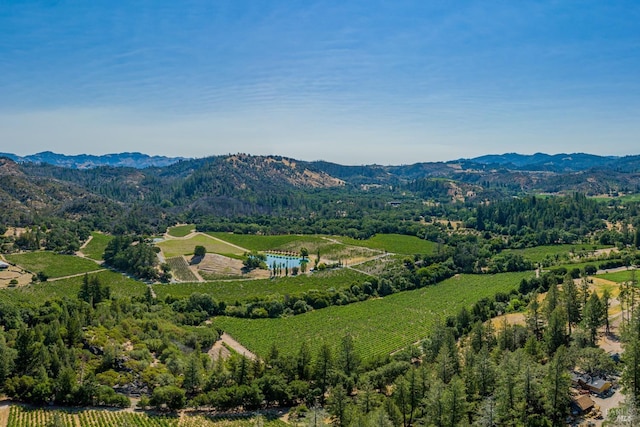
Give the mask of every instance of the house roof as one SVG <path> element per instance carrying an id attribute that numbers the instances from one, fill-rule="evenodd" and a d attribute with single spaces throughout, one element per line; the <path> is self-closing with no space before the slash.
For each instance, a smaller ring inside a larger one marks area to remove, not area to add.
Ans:
<path id="1" fill-rule="evenodd" d="M 604 391 L 610 388 L 611 387 L 611 383 L 602 379 L 598 378 L 595 378 L 590 381 L 586 384 L 591 388 L 599 390 Z"/>
<path id="2" fill-rule="evenodd" d="M 595 403 L 588 394 L 585 394 L 573 399 L 574 404 L 582 411 L 586 411 L 591 408 L 595 405 Z"/>

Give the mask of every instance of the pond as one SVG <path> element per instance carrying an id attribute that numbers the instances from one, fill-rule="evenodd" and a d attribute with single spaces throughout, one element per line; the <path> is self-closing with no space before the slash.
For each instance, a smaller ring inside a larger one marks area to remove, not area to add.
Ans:
<path id="1" fill-rule="evenodd" d="M 275 262 L 275 265 L 280 268 L 286 268 L 299 267 L 302 262 L 308 262 L 308 259 L 304 259 L 300 257 L 288 256 L 282 255 L 266 254 L 266 263 L 269 269 L 272 270 Z"/>

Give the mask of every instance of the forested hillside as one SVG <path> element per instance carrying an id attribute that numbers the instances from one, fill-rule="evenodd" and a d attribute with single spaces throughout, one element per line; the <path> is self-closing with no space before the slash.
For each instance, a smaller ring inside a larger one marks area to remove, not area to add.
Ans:
<path id="1" fill-rule="evenodd" d="M 310 163 L 282 157 L 238 154 L 177 162 L 168 166 L 142 168 L 102 166 L 82 169 L 0 159 L 0 246 L 0 390 L 13 400 L 38 405 L 130 407 L 132 398 L 139 399 L 138 408 L 170 413 L 191 407 L 200 416 L 290 408 L 288 421 L 308 423 L 319 416 L 340 427 L 437 425 L 557 426 L 588 419 L 571 408 L 587 388 L 570 382 L 570 374 L 602 378 L 626 388 L 625 412 L 640 396 L 636 351 L 640 346 L 636 268 L 640 263 L 640 200 L 636 193 L 638 174 L 614 169 L 633 169 L 633 160 L 578 156 L 575 171 L 565 158 L 505 156 L 445 163 L 402 166 L 344 166 L 323 162 Z M 622 353 L 622 362 L 604 342 Z M 604 390 L 592 398 L 606 399 Z M 13 410 L 14 418 L 26 413 Z"/>

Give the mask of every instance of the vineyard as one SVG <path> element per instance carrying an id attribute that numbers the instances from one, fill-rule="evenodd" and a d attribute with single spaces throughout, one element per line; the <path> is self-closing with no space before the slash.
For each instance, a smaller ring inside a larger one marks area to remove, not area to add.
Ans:
<path id="1" fill-rule="evenodd" d="M 257 426 L 272 427 L 278 427 L 287 426 L 284 422 L 277 420 L 267 420 L 262 417 L 246 418 L 211 418 L 200 415 L 184 415 L 180 417 L 164 415 L 149 415 L 145 413 L 104 410 L 52 410 L 40 408 L 29 409 L 19 406 L 10 406 L 7 427 L 41 427 L 56 426 L 75 427 L 79 426 L 86 427 L 253 427 Z"/>
<path id="2" fill-rule="evenodd" d="M 166 258 L 193 254 L 195 246 L 201 246 L 205 247 L 207 252 L 212 253 L 238 255 L 242 255 L 245 251 L 234 246 L 205 234 L 197 234 L 188 239 L 169 239 L 157 243 L 157 246 L 161 248 Z"/>
<path id="3" fill-rule="evenodd" d="M 339 269 L 337 270 L 328 270 L 316 272 L 310 275 L 303 275 L 284 277 L 273 279 L 217 281 L 198 283 L 188 283 L 153 285 L 154 290 L 159 298 L 163 299 L 168 295 L 178 298 L 190 296 L 194 292 L 211 294 L 216 300 L 229 302 L 249 300 L 256 297 L 262 297 L 270 295 L 292 295 L 311 290 L 326 290 L 330 288 L 340 289 L 366 281 L 369 276 L 349 269 Z"/>
<path id="4" fill-rule="evenodd" d="M 45 282 L 33 284 L 12 289 L 6 289 L 0 290 L 0 301 L 9 300 L 9 301 L 42 302 L 50 299 L 66 297 L 71 298 L 76 298 L 81 286 L 83 278 L 81 275 L 77 277 L 67 278 L 51 282 Z M 134 296 L 143 296 L 146 288 L 144 283 L 131 279 L 121 274 L 110 271 L 102 271 L 97 273 L 89 274 L 90 277 L 95 275 L 99 279 L 101 283 L 109 286 L 112 295 L 117 297 Z"/>
<path id="5" fill-rule="evenodd" d="M 173 257 L 166 260 L 167 264 L 171 267 L 171 271 L 174 277 L 178 280 L 184 282 L 197 282 L 198 279 L 191 270 L 186 260 L 181 256 Z"/>
<path id="6" fill-rule="evenodd" d="M 488 275 L 459 275 L 434 286 L 395 294 L 386 297 L 343 306 L 334 306 L 300 315 L 274 319 L 246 319 L 227 317 L 217 317 L 212 325 L 229 333 L 250 350 L 262 356 L 267 355 L 273 343 L 278 343 L 281 353 L 291 355 L 297 352 L 302 342 L 306 341 L 314 353 L 322 343 L 337 343 L 336 338 L 349 333 L 353 336 L 356 348 L 363 358 L 367 359 L 391 353 L 426 337 L 437 319 L 443 321 L 447 316 L 456 314 L 461 307 L 468 307 L 484 297 L 490 297 L 499 292 L 508 292 L 517 287 L 522 279 L 531 276 L 531 272 Z"/>
<path id="7" fill-rule="evenodd" d="M 218 232 L 208 232 L 206 234 L 231 243 L 249 250 L 261 251 L 274 250 L 288 250 L 294 246 L 298 249 L 291 249 L 296 252 L 302 247 L 306 247 L 312 254 L 318 249 L 323 250 L 325 245 L 331 244 L 331 242 L 320 237 L 308 235 L 251 235 L 237 234 Z"/>
<path id="8" fill-rule="evenodd" d="M 92 232 L 92 238 L 86 246 L 81 250 L 84 255 L 89 258 L 96 260 L 102 260 L 105 249 L 109 242 L 114 237 L 98 232 Z"/>
<path id="9" fill-rule="evenodd" d="M 20 254 L 8 254 L 4 257 L 11 262 L 33 273 L 43 272 L 48 278 L 55 278 L 99 270 L 101 267 L 93 261 L 75 256 L 71 255 L 63 255 L 45 251 L 37 251 Z"/>
<path id="10" fill-rule="evenodd" d="M 410 255 L 417 254 L 429 254 L 435 252 L 437 248 L 436 243 L 413 236 L 394 234 L 377 234 L 366 240 L 358 240 L 343 236 L 335 238 L 346 244 L 360 246 L 372 249 L 382 250 L 388 252 Z"/>
<path id="11" fill-rule="evenodd" d="M 184 225 L 180 225 L 168 228 L 167 234 L 174 237 L 184 237 L 191 233 L 195 228 L 195 225 L 191 224 L 186 224 Z"/>

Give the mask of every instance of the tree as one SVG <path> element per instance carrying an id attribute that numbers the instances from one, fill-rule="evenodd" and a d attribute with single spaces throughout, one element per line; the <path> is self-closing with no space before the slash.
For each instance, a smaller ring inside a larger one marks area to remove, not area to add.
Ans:
<path id="1" fill-rule="evenodd" d="M 153 391 L 149 404 L 159 410 L 167 409 L 174 411 L 184 408 L 186 401 L 186 397 L 185 390 L 173 385 L 156 387 Z"/>
<path id="2" fill-rule="evenodd" d="M 601 300 L 603 308 L 604 314 L 605 330 L 606 334 L 610 334 L 609 316 L 610 300 L 611 296 L 608 288 L 605 288 L 603 292 L 602 298 Z"/>
<path id="3" fill-rule="evenodd" d="M 566 349 L 564 346 L 560 346 L 557 350 L 554 356 L 548 365 L 547 374 L 544 381 L 544 387 L 546 399 L 545 404 L 546 412 L 555 427 L 563 425 L 564 417 L 568 411 L 570 400 L 570 389 L 571 381 L 568 372 Z"/>
<path id="4" fill-rule="evenodd" d="M 551 314 L 549 320 L 548 325 L 544 333 L 544 340 L 546 344 L 548 355 L 553 355 L 558 348 L 566 342 L 565 337 L 565 323 L 566 321 L 564 316 L 565 312 L 558 306 Z"/>
<path id="5" fill-rule="evenodd" d="M 297 368 L 298 378 L 302 380 L 306 380 L 310 379 L 311 363 L 311 352 L 308 345 L 306 341 L 303 341 L 298 352 L 297 359 Z"/>
<path id="6" fill-rule="evenodd" d="M 568 335 L 571 336 L 571 324 L 577 324 L 580 320 L 580 304 L 577 287 L 572 277 L 567 275 L 563 282 L 563 297 L 567 320 L 568 328 Z"/>
<path id="7" fill-rule="evenodd" d="M 194 395 L 201 389 L 204 380 L 203 375 L 202 364 L 198 352 L 194 351 L 188 359 L 186 368 L 184 374 L 183 387 L 189 395 Z"/>
<path id="8" fill-rule="evenodd" d="M 426 406 L 427 419 L 437 427 L 441 427 L 445 425 L 445 403 L 444 399 L 446 386 L 440 379 L 434 379 L 427 397 Z"/>
<path id="9" fill-rule="evenodd" d="M 323 343 L 318 352 L 314 367 L 314 379 L 316 384 L 319 388 L 321 404 L 324 404 L 326 391 L 331 382 L 333 366 L 333 357 L 331 349 L 327 343 Z"/>
<path id="10" fill-rule="evenodd" d="M 306 247 L 302 247 L 300 250 L 300 254 L 301 258 L 305 259 L 308 258 L 309 254 L 309 252 L 307 248 Z"/>
<path id="11" fill-rule="evenodd" d="M 335 426 L 339 427 L 348 426 L 348 421 L 347 416 L 348 412 L 348 408 L 350 404 L 350 400 L 345 390 L 339 383 L 337 386 L 332 389 L 328 403 L 328 408 L 329 412 L 333 417 Z"/>
<path id="12" fill-rule="evenodd" d="M 342 338 L 338 358 L 338 366 L 344 373 L 348 377 L 354 376 L 360 363 L 360 359 L 355 349 L 353 338 L 349 333 Z"/>
<path id="13" fill-rule="evenodd" d="M 253 251 L 245 255 L 247 256 L 243 262 L 244 267 L 248 270 L 253 270 L 258 268 L 265 269 L 267 268 L 266 263 L 266 256 L 267 255 Z"/>
<path id="14" fill-rule="evenodd" d="M 206 249 L 204 246 L 198 245 L 194 247 L 194 256 L 197 257 L 204 257 L 206 254 Z"/>
<path id="15" fill-rule="evenodd" d="M 596 345 L 597 332 L 598 328 L 604 324 L 605 310 L 596 292 L 593 292 L 590 296 L 584 308 L 584 324 L 589 333 L 589 336 L 591 345 Z"/>
<path id="16" fill-rule="evenodd" d="M 447 426 L 454 427 L 460 424 L 466 413 L 466 395 L 464 383 L 458 376 L 455 376 L 445 390 L 443 394 L 443 399 L 445 414 L 445 421 Z"/>

